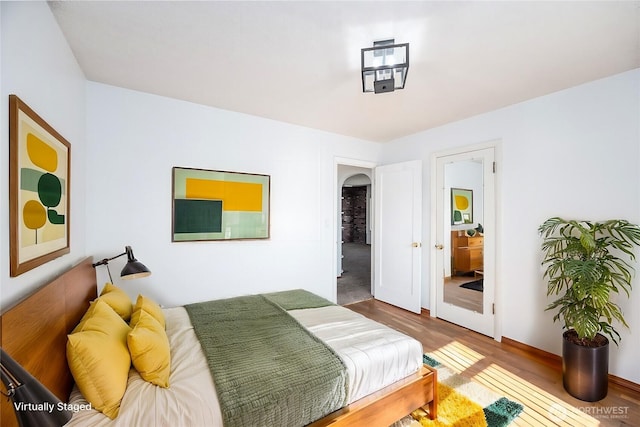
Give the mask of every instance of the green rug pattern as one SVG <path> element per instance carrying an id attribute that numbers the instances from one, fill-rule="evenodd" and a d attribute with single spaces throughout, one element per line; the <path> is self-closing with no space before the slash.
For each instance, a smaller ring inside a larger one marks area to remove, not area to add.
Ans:
<path id="1" fill-rule="evenodd" d="M 415 411 L 392 426 L 394 427 L 445 427 L 449 426 L 488 427 L 507 427 L 523 410 L 523 406 L 516 402 L 512 401 L 465 377 L 456 373 L 425 353 L 423 357 L 424 363 L 438 370 L 438 419 L 433 421 L 428 418 L 428 414 L 422 409 Z"/>

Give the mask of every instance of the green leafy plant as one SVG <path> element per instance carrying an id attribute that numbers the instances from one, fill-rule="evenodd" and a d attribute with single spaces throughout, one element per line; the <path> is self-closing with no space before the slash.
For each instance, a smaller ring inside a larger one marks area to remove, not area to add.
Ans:
<path id="1" fill-rule="evenodd" d="M 615 320 L 628 327 L 620 307 L 611 300 L 612 293 L 619 294 L 622 290 L 628 297 L 632 289 L 632 274 L 634 270 L 630 262 L 635 260 L 634 250 L 640 243 L 640 226 L 618 219 L 599 222 L 566 220 L 556 216 L 545 221 L 538 230 L 543 238 L 542 249 L 545 255 L 542 264 L 545 268 L 544 277 L 548 279 L 547 296 L 556 295 L 561 296 L 547 306 L 546 310 L 558 310 L 554 317 L 554 321 L 563 320 L 565 329 L 574 329 L 577 334 L 581 345 L 589 345 L 596 337 L 597 332 L 609 336 L 617 346 L 621 337 L 612 324 Z"/>

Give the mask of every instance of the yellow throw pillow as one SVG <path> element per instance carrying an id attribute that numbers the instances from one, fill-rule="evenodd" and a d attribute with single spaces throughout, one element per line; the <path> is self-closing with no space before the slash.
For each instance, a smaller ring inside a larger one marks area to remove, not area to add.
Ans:
<path id="1" fill-rule="evenodd" d="M 68 335 L 67 350 L 67 360 L 74 379 L 84 397 L 91 403 L 93 407 L 113 419 L 117 416 L 121 400 L 126 389 L 131 360 L 126 341 L 130 329 L 123 319 L 106 303 L 98 299 L 92 305 L 92 315 L 79 324 L 76 332 Z"/>
<path id="2" fill-rule="evenodd" d="M 127 323 L 130 319 L 132 311 L 132 305 L 130 297 L 121 289 L 110 283 L 106 283 L 100 295 L 99 299 L 101 299 L 111 306 Z"/>
<path id="3" fill-rule="evenodd" d="M 130 326 L 134 328 L 139 319 L 140 313 L 143 310 L 155 318 L 160 324 L 165 329 L 165 320 L 164 315 L 160 306 L 156 302 L 151 299 L 147 297 L 142 295 L 138 295 L 135 306 L 134 306 L 130 321 Z"/>
<path id="4" fill-rule="evenodd" d="M 101 332 L 107 335 L 112 335 L 126 343 L 126 336 L 131 329 L 128 325 L 110 305 L 102 299 L 98 298 L 92 302 L 90 307 L 72 333 L 87 331 L 96 331 Z"/>
<path id="5" fill-rule="evenodd" d="M 131 365 L 130 357 L 127 346 L 114 339 L 109 339 L 103 333 L 95 331 L 86 331 L 69 335 L 67 346 L 67 356 L 69 367 L 81 393 L 94 408 L 112 419 L 118 415 L 120 403 L 127 386 L 128 373 Z"/>
<path id="6" fill-rule="evenodd" d="M 127 324 L 113 308 L 105 301 L 100 298 L 98 298 L 93 301 L 91 301 L 89 309 L 85 313 L 77 326 L 73 329 L 72 333 L 80 332 L 86 330 L 96 330 L 101 331 L 110 324 L 114 327 L 120 327 L 127 326 L 127 329 L 125 333 L 125 341 L 126 339 L 126 334 L 130 329 Z M 88 323 L 90 326 L 86 327 Z M 125 331 L 123 328 L 121 332 Z"/>
<path id="7" fill-rule="evenodd" d="M 170 350 L 168 338 L 163 326 L 151 315 L 144 310 L 140 310 L 138 322 L 128 335 L 127 341 L 133 365 L 143 379 L 151 383 L 165 388 L 169 387 L 170 365 Z"/>
<path id="8" fill-rule="evenodd" d="M 90 305 L 88 309 L 83 316 L 78 324 L 72 331 L 72 333 L 75 333 L 81 331 L 84 325 L 87 321 L 87 320 L 93 316 L 93 310 L 94 312 L 96 306 L 95 301 L 96 303 L 97 299 L 95 300 L 90 302 Z"/>

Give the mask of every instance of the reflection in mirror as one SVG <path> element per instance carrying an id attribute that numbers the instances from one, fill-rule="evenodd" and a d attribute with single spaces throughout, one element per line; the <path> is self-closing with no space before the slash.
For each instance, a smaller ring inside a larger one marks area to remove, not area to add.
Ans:
<path id="1" fill-rule="evenodd" d="M 445 207 L 444 217 L 445 259 L 451 259 L 450 263 L 445 262 L 444 271 L 444 301 L 462 308 L 481 313 L 483 312 L 483 279 L 484 273 L 483 250 L 484 230 L 482 226 L 484 208 L 483 185 L 483 165 L 482 160 L 471 160 L 446 164 L 444 169 L 445 183 L 444 193 Z"/>

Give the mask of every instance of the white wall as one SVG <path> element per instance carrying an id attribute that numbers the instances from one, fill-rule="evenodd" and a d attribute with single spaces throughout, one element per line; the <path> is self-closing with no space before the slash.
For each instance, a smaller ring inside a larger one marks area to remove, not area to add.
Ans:
<path id="1" fill-rule="evenodd" d="M 0 200 L 0 305 L 3 310 L 85 257 L 85 232 L 86 226 L 85 203 L 85 100 L 86 81 L 46 2 L 0 2 L 1 23 L 0 30 L 1 37 L 0 58 L 1 74 L 0 101 L 0 162 L 0 186 L 3 196 Z M 9 213 L 7 192 L 8 184 L 8 94 L 15 94 L 71 143 L 71 218 L 70 253 L 14 278 L 9 278 Z"/>
<path id="2" fill-rule="evenodd" d="M 546 285 L 542 278 L 540 244 L 537 228 L 548 217 L 559 216 L 597 220 L 612 218 L 624 218 L 640 224 L 640 97 L 640 70 L 634 70 L 410 136 L 385 145 L 382 155 L 385 163 L 414 159 L 424 159 L 424 212 L 430 212 L 430 159 L 432 152 L 494 140 L 502 140 L 502 161 L 498 163 L 498 175 L 501 185 L 500 227 L 502 237 L 499 242 L 498 289 L 502 303 L 496 307 L 502 322 L 502 335 L 559 355 L 561 346 L 561 326 L 552 322 L 553 314 L 544 310 L 549 301 L 546 296 Z M 632 331 L 617 328 L 624 338 L 619 349 L 612 345 L 610 372 L 637 383 L 640 379 L 636 358 L 640 351 L 640 317 L 637 309 L 640 305 L 640 280 L 636 277 L 631 298 L 619 300 Z M 423 306 L 429 307 L 429 251 L 424 251 L 423 267 Z M 430 242 L 430 219 L 425 217 L 423 242 Z M 640 271 L 637 261 L 634 265 Z"/>
<path id="3" fill-rule="evenodd" d="M 91 253 L 97 258 L 118 254 L 128 243 L 155 274 L 146 279 L 120 284 L 134 297 L 139 291 L 155 297 L 162 303 L 173 305 L 197 300 L 301 286 L 331 299 L 335 294 L 335 276 L 336 220 L 335 157 L 387 163 L 416 159 L 424 160 L 424 212 L 430 212 L 430 155 L 439 150 L 499 139 L 503 141 L 502 161 L 498 164 L 501 194 L 498 288 L 503 304 L 497 306 L 504 336 L 553 352 L 560 352 L 560 325 L 552 323 L 552 313 L 543 311 L 548 302 L 541 274 L 538 225 L 550 215 L 596 219 L 619 217 L 640 223 L 640 98 L 640 69 L 628 72 L 404 138 L 383 146 L 267 120 L 92 83 L 87 84 L 46 3 L 42 2 L 0 2 L 0 129 L 0 164 L 8 165 L 8 94 L 15 93 L 71 143 L 71 253 L 15 278 L 9 278 L 8 199 L 0 197 L 0 304 L 3 309 Z M 181 166 L 261 173 L 272 175 L 271 239 L 260 241 L 171 243 L 171 166 Z M 631 299 L 619 300 L 632 332 L 619 328 L 623 338 L 620 349 L 612 347 L 610 372 L 640 384 L 640 376 L 634 356 L 640 353 L 640 291 L 637 277 Z M 429 307 L 429 251 L 423 251 L 423 307 Z M 429 219 L 426 214 L 423 241 L 430 241 Z M 3 166 L 0 187 L 7 189 L 7 173 Z M 124 260 L 118 259 L 112 269 L 116 276 Z M 104 267 L 99 272 L 99 282 L 107 280 Z"/>
<path id="4" fill-rule="evenodd" d="M 98 259 L 122 252 L 125 245 L 131 245 L 137 258 L 153 271 L 152 277 L 128 282 L 113 278 L 133 297 L 143 292 L 166 305 L 177 305 L 196 301 L 283 289 L 304 288 L 335 301 L 336 278 L 333 269 L 336 244 L 335 221 L 335 157 L 358 158 L 367 161 L 376 161 L 381 149 L 379 144 L 372 143 L 255 117 L 90 82 L 88 88 L 88 139 L 87 166 L 92 172 L 88 178 L 87 210 L 89 223 L 86 239 L 88 251 Z M 171 243 L 171 172 L 173 166 L 266 174 L 271 176 L 271 236 L 270 240 Z M 118 276 L 124 262 L 122 258 L 113 262 L 112 275 Z M 99 287 L 108 279 L 103 266 L 98 275 Z"/>

